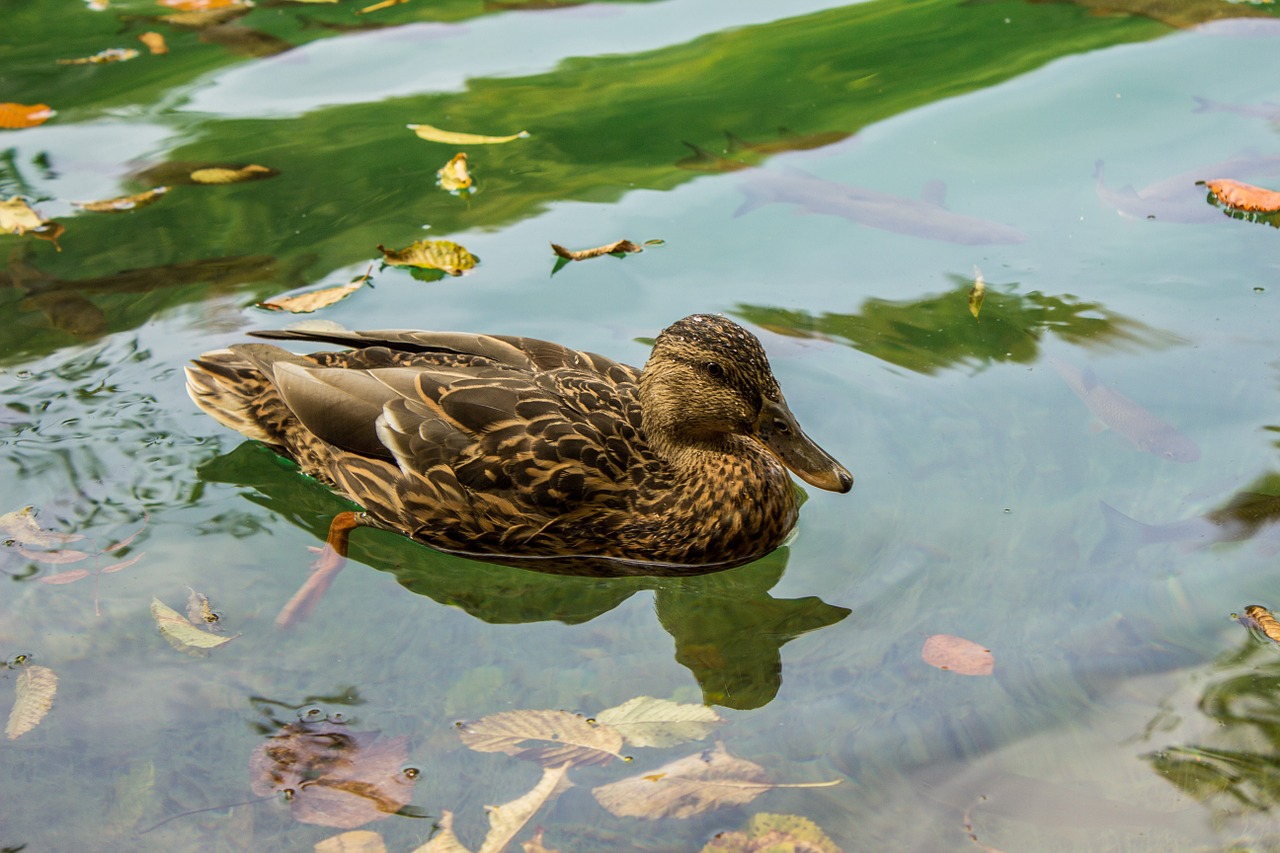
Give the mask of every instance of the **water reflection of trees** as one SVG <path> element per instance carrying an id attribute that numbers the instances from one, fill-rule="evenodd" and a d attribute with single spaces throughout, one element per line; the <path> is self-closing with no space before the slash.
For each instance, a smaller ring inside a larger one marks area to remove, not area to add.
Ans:
<path id="1" fill-rule="evenodd" d="M 815 313 L 764 306 L 739 304 L 731 313 L 767 330 L 788 336 L 841 342 L 882 360 L 920 373 L 931 374 L 945 368 L 964 365 L 982 369 L 996 362 L 1032 363 L 1040 357 L 1040 339 L 1046 332 L 1077 346 L 1092 348 L 1160 347 L 1177 343 L 1178 337 L 1103 307 L 1100 303 L 1083 301 L 1071 295 L 1053 296 L 1034 291 L 1026 294 L 1006 292 L 988 284 L 978 320 L 970 314 L 968 302 L 973 280 L 954 275 L 955 289 L 913 300 L 867 299 L 856 313 Z"/>
<path id="2" fill-rule="evenodd" d="M 851 611 L 813 597 L 780 600 L 768 594 L 785 572 L 789 550 L 784 547 L 749 565 L 719 573 L 688 578 L 584 577 L 547 574 L 522 568 L 487 564 L 443 554 L 386 531 L 366 530 L 351 538 L 350 557 L 391 574 L 407 589 L 491 623 L 559 622 L 583 624 L 619 606 L 638 591 L 653 590 L 658 619 L 675 641 L 675 658 L 696 677 L 706 702 L 739 709 L 762 707 L 776 696 L 782 682 L 781 647 L 796 636 L 841 622 Z M 262 446 L 248 441 L 230 453 L 213 459 L 200 468 L 201 480 L 254 486 L 250 500 L 324 539 L 332 516 L 346 507 L 341 500 Z"/>

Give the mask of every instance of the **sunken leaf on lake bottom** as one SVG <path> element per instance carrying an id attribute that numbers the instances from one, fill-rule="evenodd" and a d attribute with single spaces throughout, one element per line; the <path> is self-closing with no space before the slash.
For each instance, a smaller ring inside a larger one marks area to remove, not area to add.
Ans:
<path id="1" fill-rule="evenodd" d="M 604 764 L 620 755 L 623 737 L 617 730 L 609 726 L 589 721 L 580 715 L 558 710 L 519 710 L 494 714 L 472 722 L 459 722 L 457 726 L 460 737 L 467 746 L 480 752 L 501 752 L 548 766 L 566 764 L 574 766 Z"/>
<path id="2" fill-rule="evenodd" d="M 43 666 L 26 664 L 21 667 L 21 671 L 15 680 L 15 702 L 9 716 L 5 731 L 7 738 L 13 740 L 30 731 L 38 725 L 51 708 L 56 691 L 58 678 L 52 670 Z"/>
<path id="3" fill-rule="evenodd" d="M 775 783 L 768 780 L 763 768 L 752 762 L 729 755 L 722 742 L 714 747 L 667 764 L 655 770 L 595 788 L 592 792 L 599 804 L 614 815 L 652 819 L 667 817 L 686 818 L 720 807 L 746 804 L 765 791 L 781 787 L 823 787 L 838 784 L 839 780 L 813 783 Z"/>
<path id="4" fill-rule="evenodd" d="M 239 635 L 222 635 L 213 633 L 194 624 L 181 614 L 153 596 L 151 612 L 161 634 L 172 647 L 195 657 L 203 657 L 208 655 L 210 649 L 223 645 Z"/>
<path id="5" fill-rule="evenodd" d="M 667 747 L 707 737 L 723 719 L 711 708 L 700 704 L 682 704 L 652 697 L 637 697 L 596 715 L 597 722 L 611 726 L 619 732 L 628 744 L 637 747 Z"/>
<path id="6" fill-rule="evenodd" d="M 841 853 L 840 849 L 812 820 L 796 815 L 761 813 L 752 816 L 744 830 L 720 833 L 702 849 L 701 853 L 715 853 L 720 850 L 729 853 Z"/>
<path id="7" fill-rule="evenodd" d="M 351 731 L 343 724 L 328 722 L 288 724 L 255 749 L 250 761 L 251 789 L 256 796 L 283 795 L 290 805 L 292 816 L 301 822 L 348 829 L 395 814 L 409 803 L 417 773 L 405 769 L 408 739 L 402 736 L 379 741 L 378 732 Z"/>

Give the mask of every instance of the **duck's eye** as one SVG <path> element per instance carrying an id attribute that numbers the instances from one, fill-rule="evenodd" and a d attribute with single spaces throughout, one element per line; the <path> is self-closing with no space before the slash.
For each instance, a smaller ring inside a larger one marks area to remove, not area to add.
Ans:
<path id="1" fill-rule="evenodd" d="M 779 419 L 775 419 L 774 424 L 774 428 L 778 434 L 786 435 L 790 433 L 790 426 L 786 421 Z"/>
<path id="2" fill-rule="evenodd" d="M 707 362 L 704 367 L 708 374 L 713 378 L 718 379 L 724 377 L 724 370 L 722 366 L 715 362 Z"/>

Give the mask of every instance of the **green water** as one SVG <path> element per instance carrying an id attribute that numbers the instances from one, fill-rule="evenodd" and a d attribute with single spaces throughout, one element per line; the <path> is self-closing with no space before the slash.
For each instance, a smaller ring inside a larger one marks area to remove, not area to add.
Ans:
<path id="1" fill-rule="evenodd" d="M 453 723 L 520 708 L 595 713 L 640 695 L 709 703 L 726 719 L 708 743 L 628 750 L 634 761 L 572 770 L 574 786 L 539 812 L 508 850 L 543 826 L 548 849 L 693 851 L 762 811 L 806 816 L 844 850 L 939 851 L 1025 851 L 1280 850 L 1278 651 L 1229 618 L 1251 603 L 1280 608 L 1272 515 L 1256 516 L 1246 541 L 1208 544 L 1219 526 L 1107 531 L 1108 506 L 1153 526 L 1200 517 L 1251 493 L 1280 493 L 1280 233 L 1268 224 L 1224 217 L 1192 181 L 1229 177 L 1280 190 L 1280 38 L 1274 17 L 1242 17 L 1201 28 L 1056 2 L 635 2 L 524 10 L 419 0 L 358 16 L 359 4 L 266 3 L 212 31 L 150 20 L 167 9 L 137 0 L 95 11 L 73 0 L 6 0 L 0 32 L 0 102 L 49 103 L 59 114 L 38 128 L 0 131 L 0 197 L 19 195 L 66 228 L 58 243 L 0 234 L 0 513 L 33 504 L 44 527 L 85 536 L 67 547 L 95 553 L 147 524 L 128 547 L 57 566 L 0 549 L 0 659 L 24 653 L 59 676 L 52 710 L 28 733 L 0 743 L 0 845 L 38 850 L 304 850 L 341 830 L 296 821 L 279 796 L 249 805 L 252 755 L 296 710 L 317 704 L 358 730 L 406 740 L 404 764 L 420 769 L 409 811 L 371 824 L 393 852 L 421 845 L 444 809 L 473 851 L 488 828 L 483 806 L 511 802 L 539 779 L 535 764 L 465 748 Z M 192 356 L 297 319 L 253 306 L 296 289 L 346 283 L 373 264 L 373 285 L 315 315 L 350 327 L 455 329 L 538 336 L 641 364 L 658 329 L 691 312 L 724 312 L 759 334 L 799 422 L 856 476 L 850 495 L 811 492 L 790 545 L 754 565 L 693 580 L 560 578 L 444 557 L 385 533 L 357 532 L 350 563 L 308 621 L 284 633 L 272 621 L 302 581 L 332 516 L 349 505 L 193 408 L 180 369 Z M 842 781 L 831 788 L 784 788 L 688 819 L 639 820 L 605 813 L 590 790 L 691 754 L 717 740 L 779 782 Z M 1102 433 L 1049 358 L 1084 371 L 1196 443 L 1199 460 L 1182 464 L 1139 449 L 1118 428 Z M 234 640 L 199 660 L 169 648 L 149 612 L 153 595 L 182 611 L 191 586 L 209 596 Z M 481 259 L 470 275 L 430 282 L 378 263 L 379 251 L 429 237 L 456 240 Z M 467 149 L 476 192 L 460 198 L 435 187 L 435 172 L 461 148 L 415 138 L 406 123 L 529 139 Z M 931 634 L 957 634 L 993 651 L 995 675 L 971 678 L 925 665 L 920 649 Z M 217 187 L 174 182 L 200 165 L 252 163 L 279 170 L 274 178 Z M 583 249 L 621 239 L 665 241 L 638 254 L 555 267 L 549 241 Z M 136 42 L 146 30 L 164 34 L 170 53 L 101 66 L 56 64 Z M 71 204 L 143 191 L 163 182 L 173 187 L 158 203 L 126 214 L 89 213 Z M 1185 18 L 1269 14 L 1269 7 L 1206 1 L 1179 6 Z M 39 582 L 59 572 L 141 557 L 133 565 L 61 585 Z M 14 702 L 21 668 L 0 671 L 0 717 Z M 968 309 L 976 267 L 988 288 L 977 320 Z"/>

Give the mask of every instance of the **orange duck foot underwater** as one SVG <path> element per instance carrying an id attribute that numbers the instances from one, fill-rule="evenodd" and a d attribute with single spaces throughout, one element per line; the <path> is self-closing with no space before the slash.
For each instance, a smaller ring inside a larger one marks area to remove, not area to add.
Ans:
<path id="1" fill-rule="evenodd" d="M 556 562 L 546 570 L 579 573 L 573 566 L 609 562 L 614 574 L 694 574 L 741 565 L 780 546 L 797 521 L 799 504 L 788 468 L 808 483 L 829 491 L 848 492 L 854 479 L 846 469 L 805 435 L 788 408 L 758 338 L 725 317 L 693 314 L 663 330 L 643 371 L 598 355 L 531 338 L 445 332 L 289 330 L 255 332 L 256 337 L 337 344 L 350 349 L 297 355 L 270 344 L 242 344 L 204 354 L 187 368 L 187 390 L 197 405 L 224 425 L 277 450 L 366 509 L 362 523 L 403 533 L 439 550 L 505 563 Z"/>

